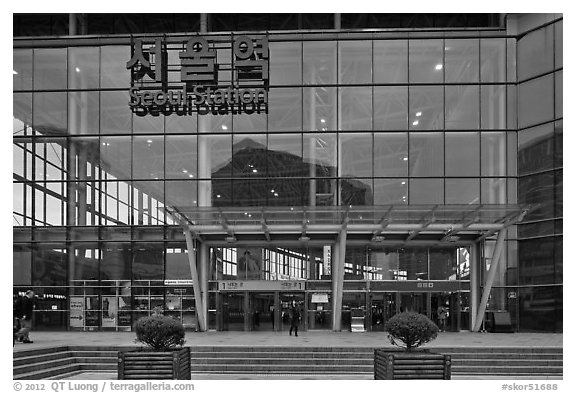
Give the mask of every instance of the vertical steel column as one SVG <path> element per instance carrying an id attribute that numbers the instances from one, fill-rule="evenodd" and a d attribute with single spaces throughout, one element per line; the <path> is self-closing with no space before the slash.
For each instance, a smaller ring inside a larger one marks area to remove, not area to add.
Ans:
<path id="1" fill-rule="evenodd" d="M 347 234 L 346 229 L 342 229 L 338 237 L 338 240 L 336 245 L 337 257 L 337 269 L 335 273 L 333 269 L 333 281 L 336 273 L 336 278 L 335 283 L 336 291 L 334 295 L 334 302 L 333 331 L 341 331 L 341 315 L 343 291 L 343 286 L 345 267 L 346 240 Z"/>
<path id="2" fill-rule="evenodd" d="M 73 13 L 70 13 L 69 16 L 69 35 L 76 35 L 77 33 L 77 14 Z"/>
<path id="3" fill-rule="evenodd" d="M 480 264 L 481 264 L 479 248 L 481 244 L 475 243 L 470 246 L 470 311 L 469 330 L 473 331 L 475 324 L 479 301 L 479 296 L 480 278 L 481 280 L 480 271 Z"/>
<path id="4" fill-rule="evenodd" d="M 337 302 L 336 300 L 338 296 L 338 286 L 337 281 L 339 277 L 338 270 L 340 264 L 339 253 L 339 236 L 338 239 L 334 245 L 332 256 L 331 267 L 332 291 L 332 330 L 337 332 L 337 321 L 336 317 L 337 313 Z"/>
<path id="5" fill-rule="evenodd" d="M 200 331 L 206 331 L 206 321 L 204 317 L 204 313 L 201 311 L 204 309 L 201 292 L 199 279 L 197 270 L 196 261 L 196 253 L 194 249 L 194 244 L 192 238 L 191 232 L 187 229 L 183 231 L 185 236 L 188 252 L 188 257 L 191 273 L 193 284 L 193 288 L 195 300 L 195 305 L 196 313 L 199 323 Z"/>
<path id="6" fill-rule="evenodd" d="M 334 29 L 339 30 L 341 29 L 341 14 L 339 13 L 335 13 L 334 16 Z"/>
<path id="7" fill-rule="evenodd" d="M 488 300 L 495 277 L 504 246 L 505 242 L 504 241 L 506 234 L 506 229 L 503 229 L 499 232 L 496 244 L 485 285 L 483 291 L 473 331 L 477 332 L 480 328 L 483 320 L 487 305 Z"/>
<path id="8" fill-rule="evenodd" d="M 209 263 L 209 250 L 208 246 L 204 243 L 200 243 L 199 247 L 200 269 L 200 285 L 202 300 L 202 305 L 203 307 L 201 311 L 204 315 L 204 319 L 206 322 L 206 330 L 208 330 L 208 324 L 207 326 L 208 316 L 208 289 L 209 269 L 208 271 Z"/>
<path id="9" fill-rule="evenodd" d="M 208 31 L 208 14 L 206 13 L 201 13 L 200 16 L 200 32 L 203 33 L 207 33 Z"/>

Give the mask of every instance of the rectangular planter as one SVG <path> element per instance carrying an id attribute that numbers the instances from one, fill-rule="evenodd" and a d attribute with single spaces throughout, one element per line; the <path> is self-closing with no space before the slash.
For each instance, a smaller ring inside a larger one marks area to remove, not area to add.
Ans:
<path id="1" fill-rule="evenodd" d="M 398 352 L 382 349 L 374 349 L 374 380 L 387 379 L 440 379 L 447 380 L 451 379 L 451 359 L 450 355 L 437 354 L 428 352 Z"/>
<path id="2" fill-rule="evenodd" d="M 190 353 L 190 347 L 184 347 L 179 349 L 164 351 L 155 351 L 147 349 L 141 350 L 124 352 L 118 351 L 118 380 L 129 380 L 148 379 L 153 380 L 157 379 L 166 380 L 191 380 Z"/>

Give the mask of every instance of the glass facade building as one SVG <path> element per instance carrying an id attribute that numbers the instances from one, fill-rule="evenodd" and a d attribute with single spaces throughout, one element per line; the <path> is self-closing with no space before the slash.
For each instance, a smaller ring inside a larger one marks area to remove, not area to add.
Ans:
<path id="1" fill-rule="evenodd" d="M 449 304 L 451 330 L 472 329 L 480 294 L 486 286 L 490 292 L 486 311 L 509 313 L 514 331 L 562 332 L 562 14 L 507 15 L 499 26 L 421 29 L 339 29 L 330 24 L 304 31 L 306 17 L 296 16 L 298 25 L 291 31 L 268 31 L 233 18 L 234 31 L 226 31 L 227 17 L 209 14 L 209 30 L 196 15 L 188 22 L 165 15 L 164 31 L 123 31 L 115 24 L 90 36 L 74 33 L 32 38 L 17 22 L 13 44 L 13 273 L 14 295 L 32 287 L 38 296 L 35 329 L 130 330 L 137 318 L 158 311 L 180 318 L 189 329 L 240 330 L 285 330 L 288 303 L 296 299 L 305 313 L 304 329 L 348 329 L 358 309 L 368 330 L 381 330 L 385 320 L 399 311 L 412 310 L 434 317 L 439 303 Z M 237 77 L 232 47 L 235 37 L 268 38 L 266 110 L 213 113 L 139 113 L 130 109 L 131 87 L 155 88 L 154 74 L 144 75 L 136 81 L 126 65 L 134 55 L 138 38 L 156 39 L 164 33 L 165 89 L 183 90 L 181 59 L 189 37 L 202 35 L 215 53 L 217 84 L 230 87 Z M 425 231 L 429 222 L 403 236 L 384 224 L 391 211 L 429 206 L 431 223 L 437 210 L 452 209 L 463 236 L 451 229 L 432 239 Z M 519 223 L 499 229 L 506 233 L 500 248 L 496 231 L 464 234 L 471 222 L 481 220 L 485 208 L 497 206 L 531 206 Z M 344 214 L 346 222 L 363 224 L 362 212 L 377 211 L 381 230 L 366 229 L 368 237 L 349 232 L 305 230 L 321 222 L 320 214 Z M 300 213 L 297 232 L 268 223 L 286 208 Z M 236 232 L 234 214 L 259 217 L 258 228 Z M 487 285 L 487 274 L 498 249 L 501 253 L 494 282 Z M 213 216 L 216 230 L 201 230 L 202 214 Z M 359 19 L 329 14 L 326 20 L 359 24 Z M 342 288 L 338 288 L 337 272 L 342 275 Z"/>

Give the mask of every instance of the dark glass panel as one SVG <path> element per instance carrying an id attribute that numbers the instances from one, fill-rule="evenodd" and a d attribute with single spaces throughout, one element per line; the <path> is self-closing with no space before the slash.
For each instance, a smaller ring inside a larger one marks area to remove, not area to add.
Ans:
<path id="1" fill-rule="evenodd" d="M 13 249 L 13 285 L 32 285 L 32 273 L 31 266 L 32 254 L 31 247 L 26 244 L 14 244 Z"/>
<path id="2" fill-rule="evenodd" d="M 555 100 L 554 104 L 555 108 L 555 118 L 557 119 L 563 117 L 563 71 L 558 71 L 554 74 L 555 76 Z"/>
<path id="3" fill-rule="evenodd" d="M 398 275 L 399 279 L 410 280 L 428 280 L 428 249 L 420 248 L 402 249 L 397 250 L 399 251 L 399 260 Z"/>
<path id="4" fill-rule="evenodd" d="M 444 129 L 444 90 L 443 86 L 411 86 L 409 89 L 409 127 L 411 130 L 430 129 Z"/>
<path id="5" fill-rule="evenodd" d="M 498 39 L 480 39 L 480 78 L 482 82 L 506 82 L 506 39 L 496 38 Z"/>
<path id="6" fill-rule="evenodd" d="M 519 263 L 520 285 L 531 285 L 550 284 L 554 283 L 554 237 L 541 238 L 519 241 Z"/>
<path id="7" fill-rule="evenodd" d="M 364 247 L 347 246 L 346 248 L 344 280 L 364 280 L 364 272 L 366 268 L 365 266 L 367 258 L 367 254 L 368 250 Z M 361 306 L 366 305 L 363 301 Z M 352 308 L 360 307 L 359 304 L 355 307 Z"/>
<path id="8" fill-rule="evenodd" d="M 127 91 L 102 91 L 100 94 L 100 130 L 101 134 L 131 134 L 131 112 L 128 105 L 129 101 L 129 96 Z"/>
<path id="9" fill-rule="evenodd" d="M 443 83 L 444 77 L 443 40 L 439 39 L 421 40 L 409 40 L 409 79 L 410 83 Z"/>
<path id="10" fill-rule="evenodd" d="M 101 88 L 129 88 L 131 81 L 131 77 L 130 70 L 126 70 L 126 63 L 131 59 L 131 50 L 129 46 L 103 46 L 101 49 Z M 126 104 L 127 106 L 128 100 L 127 99 Z"/>
<path id="11" fill-rule="evenodd" d="M 368 206 L 373 205 L 373 190 L 372 179 L 361 179 L 357 178 L 349 179 L 340 179 L 340 205 L 345 206 L 349 205 L 356 206 Z"/>
<path id="12" fill-rule="evenodd" d="M 410 133 L 409 161 L 409 172 L 410 176 L 443 176 L 444 172 L 444 138 L 442 133 L 436 132 L 432 133 Z"/>
<path id="13" fill-rule="evenodd" d="M 410 204 L 444 204 L 444 183 L 443 179 L 411 179 L 409 185 L 409 190 Z"/>
<path id="14" fill-rule="evenodd" d="M 399 271 L 398 267 L 399 263 L 399 254 L 398 250 L 386 248 L 384 249 L 374 249 L 372 250 L 368 249 L 367 273 L 365 278 L 369 280 L 397 280 Z"/>
<path id="15" fill-rule="evenodd" d="M 306 131 L 331 131 L 336 129 L 337 120 L 336 103 L 336 88 L 328 87 L 303 88 L 303 129 Z"/>
<path id="16" fill-rule="evenodd" d="M 360 84 L 372 82 L 372 41 L 339 41 L 338 46 L 338 63 L 339 73 L 338 84 Z"/>
<path id="17" fill-rule="evenodd" d="M 208 179 L 214 177 L 230 177 L 232 174 L 232 150 L 231 135 L 198 135 L 199 178 L 204 179 Z"/>
<path id="18" fill-rule="evenodd" d="M 213 206 L 217 207 L 222 206 L 232 206 L 232 181 L 227 179 L 217 179 L 210 182 L 204 181 L 199 181 L 199 198 L 200 206 Z M 210 199 L 206 198 L 207 192 L 210 192 Z"/>
<path id="19" fill-rule="evenodd" d="M 481 86 L 481 129 L 506 129 L 506 85 L 489 85 L 487 86 Z"/>
<path id="20" fill-rule="evenodd" d="M 100 163 L 101 167 L 106 173 L 108 178 L 131 179 L 131 165 L 132 161 L 131 154 L 131 137 L 123 137 L 111 136 L 109 137 L 100 137 Z"/>
<path id="21" fill-rule="evenodd" d="M 460 133 L 460 132 L 445 133 L 445 172 L 446 176 L 478 176 L 480 167 L 480 158 L 479 133 L 475 132 Z"/>
<path id="22" fill-rule="evenodd" d="M 528 287 L 519 289 L 519 312 L 520 332 L 556 332 L 557 314 L 558 286 L 545 286 L 543 287 Z"/>
<path id="23" fill-rule="evenodd" d="M 406 83 L 408 79 L 408 58 L 407 54 L 408 44 L 406 40 L 384 40 L 380 41 L 374 41 L 374 83 Z"/>
<path id="24" fill-rule="evenodd" d="M 167 135 L 165 143 L 166 167 L 166 179 L 198 179 L 197 146 L 197 136 L 193 135 L 173 136 Z"/>
<path id="25" fill-rule="evenodd" d="M 68 50 L 68 87 L 71 89 L 94 89 L 99 87 L 100 79 L 100 52 L 98 47 L 70 47 Z"/>
<path id="26" fill-rule="evenodd" d="M 164 247 L 162 243 L 148 243 L 144 244 L 138 243 L 133 246 L 132 257 L 132 280 L 164 280 Z"/>
<path id="27" fill-rule="evenodd" d="M 290 178 L 286 179 L 268 179 L 267 184 L 266 193 L 268 206 L 303 206 L 303 200 L 309 196 L 309 191 L 303 186 L 307 183 L 302 179 L 296 178 Z"/>
<path id="28" fill-rule="evenodd" d="M 53 93 L 34 93 L 33 100 L 33 122 L 36 133 L 49 136 L 54 135 L 66 135 L 67 131 L 67 93 L 55 92 Z"/>
<path id="29" fill-rule="evenodd" d="M 456 255 L 456 249 L 452 248 L 430 248 L 429 252 L 430 254 L 430 269 L 429 280 L 457 280 L 457 269 L 458 267 Z"/>
<path id="30" fill-rule="evenodd" d="M 549 120 L 553 120 L 554 116 L 554 79 L 553 75 L 548 75 L 519 84 L 518 114 L 519 112 L 519 127 L 523 128 L 534 124 L 538 124 Z"/>
<path id="31" fill-rule="evenodd" d="M 445 204 L 480 204 L 480 185 L 478 179 L 458 178 L 445 178 L 445 185 L 446 189 L 445 196 Z"/>
<path id="32" fill-rule="evenodd" d="M 563 236 L 558 236 L 553 239 L 555 239 L 555 246 L 554 244 L 555 249 L 554 253 L 555 265 L 555 283 L 562 283 L 563 281 Z"/>
<path id="33" fill-rule="evenodd" d="M 63 286 L 67 285 L 67 250 L 65 244 L 39 244 L 33 248 L 32 271 L 32 285 L 37 286 Z"/>
<path id="34" fill-rule="evenodd" d="M 481 178 L 481 203 L 486 204 L 506 204 L 506 178 Z M 510 203 L 514 203 L 512 200 Z"/>
<path id="35" fill-rule="evenodd" d="M 164 136 L 134 136 L 132 149 L 133 151 L 133 172 L 132 174 L 134 179 L 164 179 Z"/>
<path id="36" fill-rule="evenodd" d="M 252 114 L 244 113 L 240 114 L 233 114 L 233 132 L 242 132 L 246 133 L 255 132 L 261 132 L 266 131 L 267 125 L 267 115 L 264 113 L 250 113 Z"/>
<path id="37" fill-rule="evenodd" d="M 267 184 L 266 179 L 243 179 L 241 180 L 236 180 L 232 181 L 233 193 L 233 206 L 266 206 L 267 204 L 268 194 L 271 194 Z"/>
<path id="38" fill-rule="evenodd" d="M 456 83 L 479 82 L 479 41 L 476 39 L 446 39 L 444 44 L 445 54 L 445 81 L 448 83 Z"/>
<path id="39" fill-rule="evenodd" d="M 165 181 L 166 205 L 168 207 L 176 207 L 180 211 L 186 211 L 187 208 L 198 206 L 198 191 L 197 189 L 198 185 L 196 181 L 185 180 L 183 181 Z"/>
<path id="40" fill-rule="evenodd" d="M 528 176 L 519 178 L 518 197 L 518 203 L 523 204 L 538 204 L 538 207 L 530 212 L 525 218 L 526 221 L 533 220 L 545 219 L 554 217 L 554 201 L 552 197 L 554 188 L 554 173 L 551 172 L 541 174 Z"/>
<path id="41" fill-rule="evenodd" d="M 32 135 L 32 93 L 13 93 L 13 136 Z"/>
<path id="42" fill-rule="evenodd" d="M 270 45 L 270 85 L 298 85 L 302 83 L 302 44 L 299 42 L 272 42 Z"/>
<path id="43" fill-rule="evenodd" d="M 166 273 L 165 280 L 191 280 L 192 278 L 188 256 L 186 243 L 168 243 L 165 247 L 166 269 Z"/>
<path id="44" fill-rule="evenodd" d="M 67 53 L 65 48 L 44 48 L 42 49 L 34 49 L 34 81 L 33 79 L 34 90 L 42 90 L 67 89 Z"/>
<path id="45" fill-rule="evenodd" d="M 22 90 L 32 90 L 32 74 L 33 64 L 32 55 L 33 51 L 30 49 L 13 49 L 13 91 Z"/>
<path id="46" fill-rule="evenodd" d="M 374 140 L 373 144 L 374 156 L 374 177 L 407 176 L 408 170 L 408 161 L 403 159 L 408 156 L 408 133 L 374 133 Z"/>
<path id="47" fill-rule="evenodd" d="M 339 89 L 339 100 L 340 130 L 371 130 L 372 124 L 372 115 L 373 111 L 372 104 L 372 89 L 367 87 L 343 87 Z"/>
<path id="48" fill-rule="evenodd" d="M 374 86 L 374 130 L 406 130 L 408 127 L 408 88 L 404 86 Z"/>
<path id="49" fill-rule="evenodd" d="M 546 124 L 546 125 L 518 131 L 518 169 L 519 175 L 523 175 L 553 168 L 554 152 L 554 133 L 553 124 Z"/>
<path id="50" fill-rule="evenodd" d="M 99 92 L 95 91 L 85 91 L 81 92 L 68 92 L 68 131 L 71 135 L 94 134 L 99 134 L 99 112 L 100 99 Z"/>
<path id="51" fill-rule="evenodd" d="M 98 285 L 99 275 L 100 251 L 97 243 L 72 243 L 69 247 L 69 278 L 71 282 L 78 280 L 86 280 L 93 281 L 92 285 Z"/>
<path id="52" fill-rule="evenodd" d="M 268 137 L 268 149 L 267 153 L 268 171 L 268 176 L 293 177 L 302 177 L 310 175 L 309 169 L 303 165 L 302 138 L 302 134 L 270 134 Z"/>
<path id="53" fill-rule="evenodd" d="M 302 130 L 302 89 L 298 88 L 284 88 L 280 89 L 270 89 L 269 96 L 269 103 L 268 126 L 269 131 L 297 131 Z"/>
<path id="54" fill-rule="evenodd" d="M 554 42 L 555 60 L 555 68 L 557 69 L 563 67 L 563 20 L 555 23 L 554 28 L 555 38 Z"/>
<path id="55" fill-rule="evenodd" d="M 554 36 L 553 25 L 535 30 L 523 36 L 518 39 L 518 49 L 517 53 L 518 63 L 518 79 L 523 80 L 552 70 L 554 61 Z"/>
<path id="56" fill-rule="evenodd" d="M 104 242 L 102 245 L 101 270 L 101 280 L 131 280 L 131 244 L 129 243 Z"/>
<path id="57" fill-rule="evenodd" d="M 336 83 L 336 73 L 337 43 L 332 41 L 320 42 L 309 41 L 303 43 L 303 84 L 327 84 Z"/>
<path id="58" fill-rule="evenodd" d="M 408 204 L 408 185 L 407 179 L 374 179 L 374 205 L 403 204 Z"/>
<path id="59" fill-rule="evenodd" d="M 555 170 L 555 186 L 554 190 L 555 206 L 554 208 L 555 212 L 555 217 L 563 217 L 563 170 Z"/>
<path id="60" fill-rule="evenodd" d="M 339 172 L 343 176 L 372 177 L 372 154 L 373 142 L 372 133 L 357 133 L 351 134 L 341 133 L 339 136 L 339 150 L 341 167 Z"/>
<path id="61" fill-rule="evenodd" d="M 479 86 L 465 85 L 461 86 L 445 86 L 446 111 L 445 116 L 445 125 L 447 129 L 478 129 L 480 117 L 479 110 Z"/>
<path id="62" fill-rule="evenodd" d="M 549 236 L 554 235 L 554 225 L 555 223 L 553 220 L 543 221 L 518 225 L 518 238 L 526 238 L 542 236 Z"/>
<path id="63" fill-rule="evenodd" d="M 266 176 L 267 164 L 267 146 L 266 135 L 256 135 L 244 136 L 236 135 L 233 137 L 232 156 L 232 169 L 234 177 L 246 177 L 250 178 Z"/>

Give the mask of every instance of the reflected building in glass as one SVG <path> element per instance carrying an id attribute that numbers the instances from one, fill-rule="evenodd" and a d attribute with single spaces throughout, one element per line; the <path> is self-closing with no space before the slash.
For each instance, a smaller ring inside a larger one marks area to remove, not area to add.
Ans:
<path id="1" fill-rule="evenodd" d="M 450 308 L 450 330 L 496 329 L 494 314 L 501 314 L 515 331 L 562 332 L 562 71 L 562 14 L 476 14 L 472 15 L 362 14 L 276 14 L 267 16 L 220 14 L 89 14 L 51 15 L 14 14 L 13 55 L 13 274 L 14 296 L 32 287 L 38 297 L 34 328 L 50 330 L 131 330 L 136 319 L 157 311 L 181 319 L 188 329 L 213 330 L 283 331 L 289 329 L 288 310 L 294 300 L 303 311 L 304 329 L 350 330 L 352 313 L 364 315 L 365 330 L 380 331 L 388 318 L 401 311 L 417 311 L 437 321 L 436 310 L 442 303 Z M 214 78 L 221 89 L 248 85 L 236 81 L 243 71 L 233 50 L 234 40 L 243 35 L 254 41 L 267 39 L 268 57 L 262 57 L 267 71 L 265 107 L 252 111 L 138 113 L 130 108 L 131 88 L 154 91 L 184 90 L 182 54 L 190 37 L 203 36 L 215 58 Z M 161 60 L 146 43 L 144 59 L 165 64 L 165 74 L 134 75 L 127 67 L 141 37 L 163 38 Z"/>

